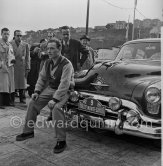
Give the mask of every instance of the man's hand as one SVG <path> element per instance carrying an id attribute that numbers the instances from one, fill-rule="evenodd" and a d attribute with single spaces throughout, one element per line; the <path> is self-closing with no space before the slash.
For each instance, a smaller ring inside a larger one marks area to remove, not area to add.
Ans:
<path id="1" fill-rule="evenodd" d="M 39 46 L 38 48 L 37 46 L 33 51 L 34 53 L 38 53 L 40 50 Z"/>
<path id="2" fill-rule="evenodd" d="M 32 100 L 36 101 L 38 99 L 39 95 L 38 93 L 34 93 L 33 95 L 32 93 Z"/>
<path id="3" fill-rule="evenodd" d="M 50 100 L 48 103 L 48 105 L 49 109 L 53 109 L 56 103 L 54 100 Z"/>

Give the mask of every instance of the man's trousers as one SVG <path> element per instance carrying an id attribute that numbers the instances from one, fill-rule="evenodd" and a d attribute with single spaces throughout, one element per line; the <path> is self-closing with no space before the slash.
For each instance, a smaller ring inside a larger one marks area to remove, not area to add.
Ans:
<path id="1" fill-rule="evenodd" d="M 42 108 L 44 108 L 53 97 L 53 93 L 54 94 L 56 90 L 49 87 L 47 87 L 47 88 L 43 90 L 36 101 L 32 100 L 32 99 L 30 100 L 27 108 L 27 112 L 25 120 L 25 124 L 23 129 L 23 133 L 26 133 L 34 131 L 34 125 L 31 125 L 35 123 L 36 123 L 37 117 L 37 115 L 39 115 Z M 55 138 L 58 140 L 56 141 L 61 141 L 66 140 L 65 123 L 65 118 L 64 113 L 62 109 L 62 107 L 66 102 L 68 99 L 69 95 L 67 93 L 63 98 L 62 100 L 55 104 L 55 105 L 52 111 L 52 125 L 54 126 L 54 130 Z"/>

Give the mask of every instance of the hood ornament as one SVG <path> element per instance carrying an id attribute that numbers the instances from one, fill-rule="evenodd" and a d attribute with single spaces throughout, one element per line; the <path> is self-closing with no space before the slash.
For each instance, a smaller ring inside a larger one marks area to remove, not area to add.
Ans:
<path id="1" fill-rule="evenodd" d="M 100 90 L 104 87 L 109 87 L 109 85 L 105 83 L 104 79 L 101 77 L 97 77 L 93 83 L 89 83 L 92 85 L 94 85 L 95 89 Z"/>

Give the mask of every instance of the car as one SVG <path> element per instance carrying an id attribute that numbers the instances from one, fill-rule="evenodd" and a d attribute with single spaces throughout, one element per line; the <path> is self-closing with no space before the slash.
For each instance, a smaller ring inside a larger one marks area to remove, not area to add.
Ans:
<path id="1" fill-rule="evenodd" d="M 147 138 L 154 140 L 153 142 L 160 142 L 161 138 L 161 60 L 161 50 L 160 52 L 161 42 L 159 38 L 151 39 L 142 39 L 129 41 L 122 45 L 114 61 L 106 61 L 95 65 L 86 72 L 82 72 L 75 77 L 75 87 L 71 94 L 66 106 L 66 117 L 72 119 L 76 118 L 80 124 L 82 122 L 89 122 L 88 125 L 94 125 L 98 128 L 114 131 L 117 135 L 126 134 Z"/>

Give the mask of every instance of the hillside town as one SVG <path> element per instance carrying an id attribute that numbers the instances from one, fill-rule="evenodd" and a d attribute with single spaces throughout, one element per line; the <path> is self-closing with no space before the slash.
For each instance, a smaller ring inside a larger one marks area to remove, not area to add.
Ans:
<path id="1" fill-rule="evenodd" d="M 108 48 L 117 47 L 121 45 L 127 40 L 131 40 L 132 36 L 132 28 L 133 24 L 129 22 L 128 24 L 126 21 L 117 21 L 114 23 L 109 23 L 106 25 L 100 26 L 102 25 L 96 26 L 93 28 L 89 27 L 88 30 L 89 35 L 91 39 L 90 45 L 95 49 L 104 48 Z M 135 30 L 134 39 L 161 37 L 161 26 L 163 26 L 163 22 L 158 19 L 146 19 L 142 20 L 136 19 L 134 24 Z M 26 31 L 24 37 L 23 35 L 24 40 L 28 42 L 30 44 L 37 42 L 42 38 L 46 38 L 49 31 L 50 32 L 54 32 L 58 38 L 61 38 L 61 33 L 60 28 L 49 28 L 47 29 L 35 31 L 31 30 L 32 31 Z M 85 27 L 81 27 L 73 28 L 75 27 L 70 27 L 71 31 L 71 34 L 73 38 L 78 39 L 84 34 L 85 34 L 86 29 Z"/>

